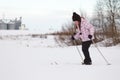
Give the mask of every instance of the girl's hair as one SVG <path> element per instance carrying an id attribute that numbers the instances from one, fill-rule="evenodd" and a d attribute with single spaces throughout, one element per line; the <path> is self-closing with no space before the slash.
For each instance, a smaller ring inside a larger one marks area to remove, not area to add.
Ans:
<path id="1" fill-rule="evenodd" d="M 72 20 L 74 21 L 78 21 L 79 23 L 79 29 L 81 29 L 81 19 L 80 15 L 75 12 L 73 12 Z M 77 26 L 74 27 L 77 28 Z"/>

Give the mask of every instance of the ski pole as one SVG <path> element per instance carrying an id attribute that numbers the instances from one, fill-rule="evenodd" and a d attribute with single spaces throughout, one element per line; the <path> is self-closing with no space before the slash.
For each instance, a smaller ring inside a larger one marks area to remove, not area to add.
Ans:
<path id="1" fill-rule="evenodd" d="M 81 59 L 83 63 L 83 58 L 78 47 L 77 48 L 76 41 L 74 39 L 73 41 L 79 54 L 81 58 Z"/>
<path id="2" fill-rule="evenodd" d="M 93 44 L 94 44 L 98 51 L 101 55 L 107 64 L 107 65 L 111 65 L 104 56 L 98 47 L 96 43 L 92 40 Z"/>

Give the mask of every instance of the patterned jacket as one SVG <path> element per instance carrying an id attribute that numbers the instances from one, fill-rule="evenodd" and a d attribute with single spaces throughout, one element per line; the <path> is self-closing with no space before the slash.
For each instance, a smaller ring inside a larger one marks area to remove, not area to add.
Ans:
<path id="1" fill-rule="evenodd" d="M 92 39 L 94 39 L 94 29 L 93 25 L 88 22 L 86 22 L 88 21 L 83 18 L 81 18 L 81 29 L 80 30 L 76 30 L 77 32 L 74 36 L 75 39 L 81 39 L 82 41 L 83 42 L 91 40 L 88 38 L 88 35 L 92 35 Z"/>

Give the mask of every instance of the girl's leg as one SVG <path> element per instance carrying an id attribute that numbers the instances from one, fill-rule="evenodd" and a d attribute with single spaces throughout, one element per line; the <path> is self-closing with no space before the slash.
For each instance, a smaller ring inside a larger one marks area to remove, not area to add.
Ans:
<path id="1" fill-rule="evenodd" d="M 92 62 L 90 56 L 89 52 L 89 48 L 92 42 L 93 41 L 85 41 L 87 42 L 83 42 L 82 45 L 82 50 L 85 57 L 84 62 L 86 64 L 88 64 Z"/>

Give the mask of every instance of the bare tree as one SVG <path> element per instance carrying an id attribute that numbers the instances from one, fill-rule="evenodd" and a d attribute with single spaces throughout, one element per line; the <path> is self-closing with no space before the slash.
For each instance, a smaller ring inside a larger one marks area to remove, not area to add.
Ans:
<path id="1" fill-rule="evenodd" d="M 98 32 L 97 30 L 97 33 L 102 32 L 103 38 L 103 39 L 108 38 L 112 38 L 113 44 L 115 45 L 120 42 L 119 34 L 118 31 L 119 33 L 118 29 L 119 31 L 120 21 L 120 0 L 98 0 L 97 2 L 95 12 L 96 10 L 96 17 L 94 17 L 94 23 L 95 21 L 94 25 L 95 24 L 98 26 L 99 30 Z"/>
<path id="2" fill-rule="evenodd" d="M 111 30 L 110 29 L 111 36 L 113 40 L 114 45 L 116 45 L 119 41 L 118 33 L 117 29 L 118 31 L 116 24 L 116 20 L 120 18 L 118 18 L 119 14 L 118 12 L 120 11 L 120 0 L 105 0 L 106 6 L 107 15 L 107 19 L 109 23 L 109 26 Z"/>
<path id="3" fill-rule="evenodd" d="M 102 1 L 100 0 L 97 2 L 97 4 L 96 9 L 95 9 L 97 13 L 97 18 L 96 19 L 98 22 L 98 27 L 102 29 L 102 33 L 105 33 L 105 29 L 106 31 L 104 24 L 104 6 Z M 105 38 L 103 34 L 102 36 L 104 38 Z"/>

